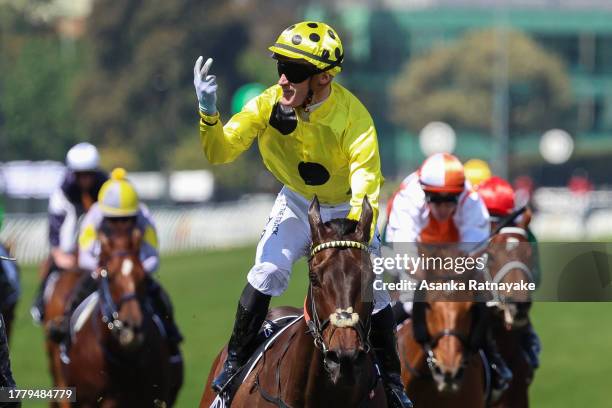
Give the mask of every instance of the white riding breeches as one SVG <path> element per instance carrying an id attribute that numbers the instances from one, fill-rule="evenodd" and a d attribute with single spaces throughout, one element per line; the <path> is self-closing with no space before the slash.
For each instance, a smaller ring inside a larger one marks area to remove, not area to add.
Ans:
<path id="1" fill-rule="evenodd" d="M 279 296 L 287 289 L 293 265 L 300 258 L 307 255 L 311 244 L 311 235 L 308 217 L 308 210 L 310 203 L 307 199 L 285 186 L 281 190 L 278 195 L 257 247 L 255 263 L 249 272 L 247 278 L 248 282 L 256 289 L 266 295 Z M 320 211 L 323 222 L 338 218 L 345 218 L 351 208 L 348 202 L 337 205 L 320 205 Z M 385 307 L 391 302 L 387 291 L 374 290 L 374 314 Z M 373 256 L 380 256 L 380 235 L 376 232 L 369 247 Z"/>

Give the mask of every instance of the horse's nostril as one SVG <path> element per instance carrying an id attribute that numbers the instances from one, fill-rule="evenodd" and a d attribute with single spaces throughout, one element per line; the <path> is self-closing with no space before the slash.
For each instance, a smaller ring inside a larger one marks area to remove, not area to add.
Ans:
<path id="1" fill-rule="evenodd" d="M 340 354 L 338 350 L 328 350 L 325 355 L 325 359 L 330 362 L 336 364 L 340 364 L 340 360 L 341 360 Z"/>
<path id="2" fill-rule="evenodd" d="M 461 379 L 464 373 L 464 366 L 461 366 L 457 371 L 455 375 L 456 380 L 457 379 Z"/>

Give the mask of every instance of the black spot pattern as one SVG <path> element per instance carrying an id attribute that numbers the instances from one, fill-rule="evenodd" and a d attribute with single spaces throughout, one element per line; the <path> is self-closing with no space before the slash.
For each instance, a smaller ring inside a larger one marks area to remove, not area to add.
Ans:
<path id="1" fill-rule="evenodd" d="M 306 162 L 300 162 L 298 166 L 298 170 L 300 175 L 304 181 L 306 185 L 316 186 L 325 184 L 329 179 L 330 175 L 327 169 L 322 165 L 318 163 Z"/>
<path id="2" fill-rule="evenodd" d="M 295 45 L 299 45 L 302 41 L 302 37 L 299 35 L 297 34 L 292 37 L 292 43 Z"/>
<path id="3" fill-rule="evenodd" d="M 311 22 L 307 24 L 308 27 L 313 28 L 317 28 L 318 26 L 318 24 L 316 23 Z"/>
<path id="4" fill-rule="evenodd" d="M 335 54 L 336 59 L 338 60 L 341 56 L 341 52 L 339 48 L 337 47 L 336 47 L 334 52 Z"/>
<path id="5" fill-rule="evenodd" d="M 281 108 L 279 103 L 277 102 L 274 106 L 272 110 L 271 115 L 269 119 L 269 124 L 283 135 L 287 135 L 291 133 L 296 129 L 297 125 L 297 119 L 296 115 L 295 110 L 292 109 L 288 112 L 284 112 Z"/>
<path id="6" fill-rule="evenodd" d="M 328 30 L 328 32 L 329 36 L 333 39 L 336 39 L 336 36 L 332 30 Z"/>
<path id="7" fill-rule="evenodd" d="M 315 33 L 313 33 L 309 35 L 309 39 L 313 42 L 318 42 L 320 40 L 320 36 L 317 34 Z"/>
<path id="8" fill-rule="evenodd" d="M 322 54 L 321 55 L 322 58 L 325 59 L 329 59 L 330 53 L 328 50 L 323 50 Z"/>

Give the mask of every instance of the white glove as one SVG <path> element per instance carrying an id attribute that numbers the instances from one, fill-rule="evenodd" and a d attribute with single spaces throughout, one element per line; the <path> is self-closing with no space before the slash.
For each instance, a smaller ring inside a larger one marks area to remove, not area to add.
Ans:
<path id="1" fill-rule="evenodd" d="M 194 68 L 194 84 L 199 104 L 199 107 L 201 111 L 208 115 L 213 115 L 217 112 L 216 103 L 217 96 L 216 95 L 217 88 L 216 77 L 215 75 L 207 75 L 210 67 L 212 65 L 213 59 L 208 57 L 202 68 L 203 57 L 201 55 L 196 61 Z"/>

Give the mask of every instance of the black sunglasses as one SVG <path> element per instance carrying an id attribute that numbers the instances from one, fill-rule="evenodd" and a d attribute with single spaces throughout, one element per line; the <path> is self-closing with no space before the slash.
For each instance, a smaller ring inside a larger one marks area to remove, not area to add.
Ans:
<path id="1" fill-rule="evenodd" d="M 307 65 L 303 64 L 280 61 L 277 61 L 277 68 L 279 76 L 285 75 L 289 82 L 294 83 L 301 83 L 315 74 L 313 68 Z"/>
<path id="2" fill-rule="evenodd" d="M 458 201 L 458 195 L 450 194 L 440 194 L 426 193 L 426 201 L 429 203 L 452 203 L 456 204 Z"/>

